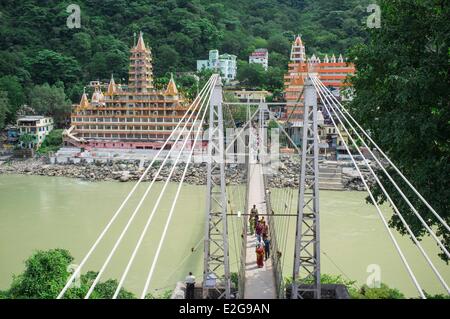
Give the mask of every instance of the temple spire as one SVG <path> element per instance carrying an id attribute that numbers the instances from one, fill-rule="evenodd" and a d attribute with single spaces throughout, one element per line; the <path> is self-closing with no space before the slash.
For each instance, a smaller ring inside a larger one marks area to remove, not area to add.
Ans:
<path id="1" fill-rule="evenodd" d="M 296 62 L 305 62 L 306 60 L 305 50 L 305 46 L 304 46 L 300 35 L 297 35 L 297 36 L 291 48 L 291 61 Z"/>
<path id="2" fill-rule="evenodd" d="M 114 78 L 112 73 L 110 82 L 108 86 L 107 93 L 109 95 L 114 95 L 116 93 L 117 89 L 116 84 Z"/>
<path id="3" fill-rule="evenodd" d="M 178 95 L 178 90 L 175 82 L 173 77 L 173 73 L 171 73 L 171 77 L 166 90 L 165 93 L 165 95 L 175 96 Z"/>
<path id="4" fill-rule="evenodd" d="M 143 33 L 141 32 L 140 31 L 138 41 L 136 47 L 136 49 L 142 51 L 146 51 L 145 43 L 143 39 Z"/>
<path id="5" fill-rule="evenodd" d="M 86 93 L 86 89 L 84 86 L 84 89 L 82 97 L 80 103 L 80 108 L 86 108 L 90 106 L 89 101 Z"/>
<path id="6" fill-rule="evenodd" d="M 144 33 L 140 32 L 138 41 L 135 47 L 131 50 L 128 86 L 130 90 L 137 93 L 141 93 L 150 92 L 153 88 L 153 72 L 151 50 L 145 46 L 143 38 L 143 34 Z"/>

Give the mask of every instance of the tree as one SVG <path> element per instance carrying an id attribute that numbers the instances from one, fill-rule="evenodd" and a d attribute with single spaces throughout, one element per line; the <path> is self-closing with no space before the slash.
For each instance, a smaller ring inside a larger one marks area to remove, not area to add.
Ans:
<path id="1" fill-rule="evenodd" d="M 103 1 L 83 0 L 77 1 L 82 9 L 82 29 L 69 29 L 65 26 L 67 1 L 22 1 L 2 0 L 0 31 L 0 71 L 0 76 L 15 75 L 26 91 L 36 84 L 63 82 L 67 95 L 73 102 L 77 102 L 83 86 L 92 80 L 108 80 L 113 72 L 116 79 L 125 84 L 128 74 L 129 50 L 133 42 L 133 33 L 143 31 L 146 42 L 155 52 L 154 71 L 156 78 L 170 71 L 194 71 L 195 63 L 211 49 L 218 49 L 222 52 L 236 54 L 240 60 L 247 60 L 250 52 L 259 47 L 269 47 L 271 66 L 286 69 L 290 46 L 295 34 L 302 33 L 307 41 L 307 49 L 310 53 L 333 52 L 341 53 L 356 43 L 364 42 L 366 35 L 362 31 L 360 20 L 366 16 L 365 8 L 371 0 L 314 1 L 264 0 L 220 1 L 191 1 L 183 0 L 153 1 L 145 0 L 129 2 L 122 0 L 107 0 Z"/>
<path id="2" fill-rule="evenodd" d="M 29 63 L 33 80 L 37 83 L 47 83 L 54 84 L 59 81 L 66 83 L 75 83 L 80 76 L 81 72 L 80 67 L 77 60 L 73 58 L 48 49 L 47 49 L 37 51 L 35 56 L 29 58 Z"/>
<path id="3" fill-rule="evenodd" d="M 46 83 L 42 85 L 37 85 L 33 87 L 29 94 L 29 100 L 30 106 L 34 108 L 37 113 L 41 115 L 46 115 L 54 117 L 55 124 L 60 127 L 64 125 L 66 117 L 69 115 L 71 110 L 70 103 L 67 99 L 63 87 L 55 85 L 50 86 L 50 85 Z"/>
<path id="4" fill-rule="evenodd" d="M 266 72 L 263 67 L 259 64 L 250 64 L 243 61 L 239 61 L 238 67 L 237 78 L 243 85 L 253 88 L 259 88 L 263 87 L 266 83 L 267 79 Z"/>
<path id="5" fill-rule="evenodd" d="M 275 52 L 279 53 L 283 55 L 289 55 L 289 54 L 291 47 L 291 41 L 286 38 L 282 35 L 275 35 L 271 37 L 270 37 L 268 41 L 268 49 Z"/>
<path id="6" fill-rule="evenodd" d="M 37 151 L 41 154 L 46 154 L 50 152 L 55 152 L 61 147 L 63 143 L 63 139 L 62 134 L 63 130 L 61 129 L 54 129 L 47 135 Z"/>
<path id="7" fill-rule="evenodd" d="M 0 91 L 0 130 L 4 128 L 5 127 L 6 121 L 10 106 L 9 105 L 9 101 L 7 92 Z"/>
<path id="8" fill-rule="evenodd" d="M 360 45 L 354 49 L 351 55 L 356 64 L 357 74 L 351 81 L 355 90 L 354 100 L 349 106 L 363 127 L 371 132 L 373 138 L 412 183 L 446 221 L 450 223 L 450 180 L 449 176 L 450 166 L 450 105 L 449 64 L 450 26 L 448 22 L 450 7 L 442 1 L 409 1 L 405 0 L 393 1 L 382 0 L 378 2 L 383 13 L 381 29 L 371 29 L 369 43 Z M 448 249 L 450 246 L 450 234 L 446 229 L 408 187 L 394 174 L 394 178 L 398 183 L 429 226 L 434 227 Z M 426 234 L 426 230 L 420 222 L 387 179 L 380 175 L 383 183 L 415 235 L 421 237 Z M 390 221 L 390 226 L 399 230 L 403 235 L 407 231 L 398 216 L 394 214 Z M 387 200 L 378 186 L 374 185 L 372 189 L 379 203 Z M 446 259 L 445 255 L 441 254 L 442 259 Z"/>
<path id="9" fill-rule="evenodd" d="M 56 297 L 64 285 L 69 275 L 67 268 L 74 259 L 67 250 L 59 249 L 54 249 L 47 251 L 38 251 L 25 262 L 25 271 L 20 275 L 14 277 L 9 294 L 11 298 L 15 298 L 51 299 Z"/>
<path id="10" fill-rule="evenodd" d="M 45 251 L 36 251 L 25 263 L 26 268 L 24 272 L 18 276 L 14 276 L 12 285 L 8 291 L 2 293 L 4 298 L 23 299 L 52 299 L 56 298 L 65 285 L 72 272 L 68 271 L 74 268 L 70 267 L 74 259 L 68 251 L 63 249 L 53 249 Z M 85 274 L 81 275 L 71 287 L 67 291 L 63 297 L 67 299 L 80 299 L 85 296 L 98 273 L 90 271 Z M 118 286 L 117 280 L 106 280 L 108 281 L 98 283 L 91 296 L 92 299 L 110 299 Z M 134 294 L 122 288 L 119 293 L 118 299 L 131 299 L 135 298 Z"/>
<path id="11" fill-rule="evenodd" d="M 162 45 L 161 47 L 157 48 L 155 55 L 155 59 L 159 61 L 158 66 L 161 70 L 170 71 L 172 67 L 178 64 L 180 58 L 178 53 L 175 49 L 168 45 Z"/>
<path id="12" fill-rule="evenodd" d="M 23 88 L 21 84 L 16 76 L 7 75 L 0 78 L 0 90 L 6 92 L 9 102 L 7 113 L 6 122 L 11 123 L 15 121 L 15 115 L 20 106 L 24 104 L 25 100 L 25 96 Z"/>
<path id="13" fill-rule="evenodd" d="M 352 292 L 352 298 L 355 299 L 403 299 L 406 297 L 398 289 L 392 288 L 381 282 L 380 287 L 368 287 L 367 285 L 363 285 L 359 290 Z"/>

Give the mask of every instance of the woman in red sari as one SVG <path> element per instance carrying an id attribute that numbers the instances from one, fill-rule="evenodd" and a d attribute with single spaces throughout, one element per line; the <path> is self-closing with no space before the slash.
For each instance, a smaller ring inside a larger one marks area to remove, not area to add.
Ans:
<path id="1" fill-rule="evenodd" d="M 258 268 L 262 268 L 264 265 L 264 257 L 265 253 L 264 248 L 259 242 L 256 248 L 256 254 L 257 264 Z"/>

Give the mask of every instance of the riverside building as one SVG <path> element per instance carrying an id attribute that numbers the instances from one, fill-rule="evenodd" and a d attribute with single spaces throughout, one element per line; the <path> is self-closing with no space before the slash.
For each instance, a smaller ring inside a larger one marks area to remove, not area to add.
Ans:
<path id="1" fill-rule="evenodd" d="M 98 82 L 90 82 L 95 89 L 90 100 L 85 91 L 79 104 L 73 106 L 73 111 L 71 115 L 71 127 L 63 133 L 65 144 L 89 149 L 94 147 L 99 148 L 152 149 L 157 149 L 161 147 L 175 128 L 178 123 L 187 111 L 189 106 L 179 92 L 173 78 L 171 78 L 165 90 L 156 90 L 153 84 L 152 57 L 151 50 L 144 42 L 142 33 L 140 33 L 137 44 L 130 51 L 130 59 L 128 86 L 116 85 L 113 76 L 103 92 L 103 86 Z M 187 123 L 188 128 L 193 124 Z"/>
<path id="2" fill-rule="evenodd" d="M 355 74 L 355 68 L 353 64 L 345 62 L 341 54 L 337 59 L 335 55 L 330 56 L 326 55 L 321 59 L 314 54 L 308 59 L 305 52 L 305 47 L 300 36 L 297 36 L 291 47 L 290 63 L 288 65 L 288 72 L 284 75 L 285 85 L 285 97 L 287 105 L 285 115 L 286 118 L 290 116 L 293 121 L 301 119 L 303 111 L 302 96 L 305 79 L 309 72 L 316 76 L 321 80 L 325 86 L 335 90 L 337 94 L 348 85 L 344 80 L 350 75 Z"/>

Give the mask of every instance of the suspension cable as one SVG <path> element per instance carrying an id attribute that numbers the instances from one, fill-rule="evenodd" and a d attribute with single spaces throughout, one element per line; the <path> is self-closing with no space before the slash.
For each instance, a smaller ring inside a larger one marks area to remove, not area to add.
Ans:
<path id="1" fill-rule="evenodd" d="M 356 130 L 345 115 L 340 109 L 336 103 L 332 99 L 331 101 L 335 107 L 330 105 L 333 109 L 334 113 L 336 113 L 336 108 L 342 116 L 359 139 L 368 150 L 377 163 L 384 173 L 395 187 L 396 189 L 401 195 L 411 209 L 415 215 L 421 222 L 422 224 L 437 243 L 445 254 L 450 258 L 450 254 L 446 248 L 440 240 L 425 221 L 403 192 L 395 181 L 369 147 L 361 136 Z M 329 97 L 331 93 L 328 90 L 316 77 L 315 79 L 316 83 L 321 86 L 322 92 L 326 93 Z"/>
<path id="2" fill-rule="evenodd" d="M 420 193 L 404 175 L 400 170 L 372 139 L 370 136 L 361 126 L 354 118 L 350 113 L 335 96 L 331 94 L 332 99 L 334 99 L 340 106 L 349 117 L 356 125 L 369 140 L 395 170 L 402 178 L 406 183 L 414 192 L 429 209 L 434 215 L 444 226 L 450 232 L 450 227 L 445 221 L 433 208 Z M 324 86 L 323 83 L 320 82 L 321 86 Z"/>
<path id="3" fill-rule="evenodd" d="M 140 201 L 136 207 L 115 243 L 111 251 L 90 287 L 84 299 L 88 299 L 94 290 L 95 286 L 96 286 L 114 254 L 137 214 L 148 195 L 161 171 L 170 157 L 174 147 L 172 147 L 166 156 L 163 162 L 158 169 L 151 182 L 148 186 L 145 192 Z M 176 145 L 179 140 L 182 136 L 186 128 L 188 123 L 192 118 L 199 106 L 197 102 L 195 110 L 190 115 L 189 119 L 185 123 L 183 129 L 177 137 L 173 145 Z M 203 88 L 200 99 L 203 99 L 212 82 L 209 82 L 208 85 Z M 194 122 L 194 124 L 198 117 L 198 112 Z M 182 151 L 180 149 L 180 154 Z"/>
<path id="4" fill-rule="evenodd" d="M 143 230 L 135 247 L 128 263 L 123 274 L 122 275 L 112 299 L 116 299 L 124 282 L 139 249 L 150 225 L 163 196 L 175 169 L 184 149 L 189 139 L 187 137 L 184 141 L 182 146 L 168 176 L 167 175 L 166 181 L 163 186 L 150 214 L 147 220 Z M 196 122 L 207 100 L 205 97 L 210 93 L 210 89 L 214 86 L 212 84 L 208 89 L 208 93 L 202 97 L 203 101 L 202 100 L 201 106 L 197 114 L 193 124 L 190 129 L 188 135 L 190 135 L 195 126 L 195 122 Z M 215 83 L 215 79 L 214 81 L 210 83 Z M 193 146 L 192 150 L 195 148 Z"/>
<path id="5" fill-rule="evenodd" d="M 165 148 L 176 132 L 181 124 L 185 119 L 187 115 L 191 113 L 193 107 L 198 99 L 198 95 L 193 103 L 189 107 L 186 111 L 183 116 L 162 146 L 152 160 L 148 166 L 134 186 L 123 201 L 110 220 L 104 228 L 90 249 L 71 276 L 70 276 L 65 285 L 58 295 L 56 299 L 61 299 L 69 288 L 74 280 L 80 273 L 82 268 L 85 264 L 98 245 L 110 228 L 126 204 L 145 177 L 148 173 L 150 169 L 156 161 L 161 153 Z M 210 79 L 208 82 L 212 80 Z"/>
<path id="6" fill-rule="evenodd" d="M 450 294 L 450 290 L 446 283 L 439 272 L 434 265 L 418 240 L 412 231 L 392 199 L 375 173 L 365 157 L 360 150 L 357 144 L 352 136 L 343 123 L 338 114 L 334 112 L 339 122 L 343 127 L 346 133 L 349 137 L 360 156 L 363 158 L 366 165 L 382 190 L 389 202 L 407 230 L 409 234 L 412 238 L 414 242 L 430 266 L 440 282 L 444 287 Z M 325 97 L 328 103 L 329 100 L 322 90 L 318 87 L 317 83 L 317 79 L 313 78 L 314 86 L 315 84 L 316 89 L 320 91 L 321 96 Z M 334 111 L 334 107 L 329 104 L 332 111 Z"/>
<path id="7" fill-rule="evenodd" d="M 314 81 L 313 81 L 319 96 L 326 110 L 330 117 L 333 124 L 336 129 L 339 136 L 343 142 L 347 152 L 349 154 L 352 161 L 355 167 L 358 172 L 363 183 L 371 199 L 374 204 L 381 219 L 399 255 L 409 274 L 421 297 L 421 298 L 426 299 L 426 297 L 412 270 L 391 230 L 386 220 L 366 181 L 366 180 L 360 170 L 359 167 L 350 151 L 349 147 L 343 138 L 342 134 L 338 126 L 334 120 L 332 115 L 325 102 L 320 92 L 317 88 Z"/>
<path id="8" fill-rule="evenodd" d="M 204 121 L 207 111 L 205 110 L 202 118 L 199 125 L 196 135 L 194 139 L 192 150 L 191 150 L 184 169 L 183 174 L 179 183 L 177 191 L 170 210 L 162 235 L 159 242 L 158 247 L 149 272 L 146 280 L 144 288 L 141 295 L 141 299 L 144 299 L 153 275 L 159 256 L 164 240 L 174 212 L 178 197 L 180 193 L 182 185 L 186 175 L 194 149 L 201 131 L 202 131 L 202 125 Z M 218 77 L 215 77 L 214 85 L 217 83 Z M 208 103 L 211 98 L 211 94 L 208 101 Z"/>

